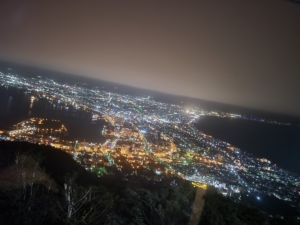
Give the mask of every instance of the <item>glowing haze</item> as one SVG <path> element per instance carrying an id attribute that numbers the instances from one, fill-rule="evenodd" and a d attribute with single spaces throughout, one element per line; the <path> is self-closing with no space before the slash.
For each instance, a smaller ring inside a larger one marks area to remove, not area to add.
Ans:
<path id="1" fill-rule="evenodd" d="M 296 115 L 300 115 L 300 105 L 298 99 L 300 95 L 300 5 L 278 0 L 179 1 L 173 0 L 165 1 L 72 1 L 0 1 L 0 59 L 101 79 L 147 89 L 219 102 Z"/>

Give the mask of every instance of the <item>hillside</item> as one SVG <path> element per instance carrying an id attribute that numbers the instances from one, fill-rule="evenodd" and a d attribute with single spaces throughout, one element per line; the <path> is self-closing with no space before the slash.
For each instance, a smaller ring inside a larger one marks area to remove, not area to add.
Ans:
<path id="1" fill-rule="evenodd" d="M 128 176 L 125 180 L 122 174 L 112 174 L 103 176 L 99 178 L 96 173 L 89 172 L 73 160 L 72 156 L 60 150 L 47 146 L 36 145 L 24 142 L 8 142 L 0 141 L 0 218 L 1 224 L 187 224 L 191 223 L 190 218 L 199 218 L 192 212 L 195 196 L 195 188 L 187 181 L 177 178 L 165 178 L 160 181 L 147 180 L 140 177 Z M 204 198 L 205 202 L 199 224 L 228 224 L 232 225 L 239 224 L 267 224 L 271 225 L 288 224 L 299 224 L 293 219 L 275 219 L 267 217 L 257 209 L 233 201 L 218 194 L 213 188 L 209 188 Z"/>

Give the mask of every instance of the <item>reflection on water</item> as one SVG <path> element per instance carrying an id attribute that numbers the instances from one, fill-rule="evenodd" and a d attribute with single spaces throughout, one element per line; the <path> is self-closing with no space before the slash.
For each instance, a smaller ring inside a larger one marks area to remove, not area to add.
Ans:
<path id="1" fill-rule="evenodd" d="M 33 106 L 33 101 L 34 103 L 35 98 L 33 95 L 30 100 L 30 107 L 29 105 L 30 110 L 28 112 L 28 116 L 31 116 L 31 110 Z"/>

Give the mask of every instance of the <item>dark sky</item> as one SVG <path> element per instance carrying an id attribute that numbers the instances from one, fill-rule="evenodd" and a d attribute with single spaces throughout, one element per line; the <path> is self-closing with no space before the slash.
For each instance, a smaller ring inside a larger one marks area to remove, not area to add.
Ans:
<path id="1" fill-rule="evenodd" d="M 104 80 L 180 95 L 289 114 L 300 115 L 300 4 L 279 0 L 228 0 L 224 1 L 210 0 L 186 1 L 180 0 L 148 1 L 144 0 L 132 1 L 109 0 L 105 1 L 66 1 L 10 1 L 1 0 L 0 5 L 0 59 L 23 63 L 60 71 L 94 77 Z"/>

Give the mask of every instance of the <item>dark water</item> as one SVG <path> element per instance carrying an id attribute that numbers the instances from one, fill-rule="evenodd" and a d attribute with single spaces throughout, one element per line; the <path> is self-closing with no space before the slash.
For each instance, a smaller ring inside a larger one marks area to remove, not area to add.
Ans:
<path id="1" fill-rule="evenodd" d="M 213 136 L 214 137 L 227 142 L 239 148 L 244 151 L 251 153 L 255 157 L 270 159 L 273 163 L 282 168 L 292 172 L 300 173 L 300 126 L 284 126 L 239 119 L 233 119 L 213 117 L 201 117 L 197 124 L 197 128 L 205 133 Z"/>
<path id="2" fill-rule="evenodd" d="M 101 143 L 105 141 L 105 139 L 101 134 L 102 129 L 105 122 L 101 120 L 94 122 L 92 120 L 92 116 L 90 112 L 83 111 L 79 110 L 71 110 L 73 109 L 66 110 L 63 108 L 52 105 L 48 101 L 44 100 L 35 100 L 31 105 L 31 95 L 27 95 L 23 93 L 23 91 L 12 88 L 8 88 L 0 87 L 0 127 L 5 129 L 9 128 L 13 125 L 25 119 L 32 117 L 39 117 L 53 119 L 58 119 L 62 121 L 66 127 L 68 131 L 69 135 L 64 139 L 73 140 L 84 141 Z"/>

